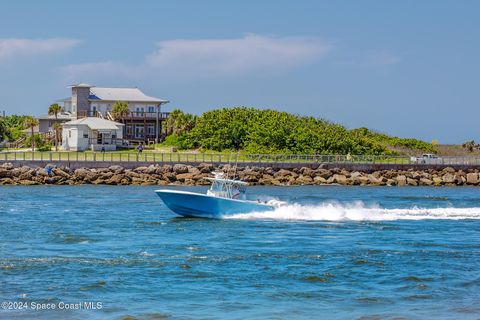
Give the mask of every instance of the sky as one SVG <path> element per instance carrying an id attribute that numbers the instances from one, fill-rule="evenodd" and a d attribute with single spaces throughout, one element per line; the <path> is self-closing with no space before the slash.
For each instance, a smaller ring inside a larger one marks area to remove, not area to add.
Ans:
<path id="1" fill-rule="evenodd" d="M 267 108 L 323 118 L 352 128 L 364 127 L 403 137 L 416 137 L 428 141 L 435 139 L 442 143 L 461 143 L 466 140 L 480 140 L 480 87 L 480 1 L 412 0 L 314 1 L 302 0 L 182 1 L 126 1 L 0 0 L 0 110 L 10 114 L 45 114 L 50 104 L 71 94 L 67 85 L 84 82 L 103 87 L 138 87 L 148 95 L 169 100 L 163 111 L 179 108 L 187 112 L 198 114 L 215 108 L 241 106 Z"/>

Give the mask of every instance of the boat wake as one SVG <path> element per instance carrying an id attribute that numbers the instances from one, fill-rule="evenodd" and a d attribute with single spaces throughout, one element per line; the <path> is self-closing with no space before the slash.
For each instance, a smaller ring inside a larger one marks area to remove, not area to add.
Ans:
<path id="1" fill-rule="evenodd" d="M 420 208 L 416 207 L 401 209 L 402 208 L 389 209 L 372 206 L 366 206 L 361 202 L 357 202 L 350 204 L 328 203 L 313 206 L 296 204 L 290 204 L 279 207 L 272 211 L 246 213 L 223 216 L 224 219 L 261 219 L 284 220 L 293 220 L 314 221 L 318 220 L 331 221 L 383 221 L 406 220 L 442 219 L 451 220 L 474 219 L 480 219 L 480 207 L 468 208 L 442 207 L 444 208 Z"/>

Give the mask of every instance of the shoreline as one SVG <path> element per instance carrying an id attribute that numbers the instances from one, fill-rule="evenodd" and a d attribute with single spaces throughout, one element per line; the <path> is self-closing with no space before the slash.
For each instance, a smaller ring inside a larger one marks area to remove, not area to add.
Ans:
<path id="1" fill-rule="evenodd" d="M 231 165 L 216 165 L 209 163 L 201 163 L 197 165 L 173 164 L 142 166 L 131 169 L 116 165 L 103 168 L 82 168 L 72 169 L 68 167 L 51 164 L 44 167 L 36 166 L 22 166 L 16 167 L 11 163 L 0 164 L 0 185 L 82 185 L 86 184 L 105 185 L 157 185 L 161 186 L 170 185 L 196 186 L 210 184 L 204 177 L 212 177 L 211 171 L 222 171 L 231 174 L 236 171 L 236 177 L 250 185 L 285 186 L 303 185 L 384 186 L 480 186 L 480 169 L 470 169 L 464 170 L 447 167 L 440 170 L 428 168 L 421 170 L 410 169 L 406 170 L 397 169 L 370 171 L 356 171 L 340 168 L 326 169 L 321 165 L 316 168 L 304 167 L 290 169 L 248 166 L 234 169 Z"/>

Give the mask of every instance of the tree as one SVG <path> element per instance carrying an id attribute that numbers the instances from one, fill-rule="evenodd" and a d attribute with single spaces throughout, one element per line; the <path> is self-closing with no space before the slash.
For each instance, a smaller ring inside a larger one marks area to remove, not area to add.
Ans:
<path id="1" fill-rule="evenodd" d="M 173 134 L 180 135 L 190 132 L 196 124 L 197 117 L 191 114 L 185 113 L 178 109 L 174 109 L 169 115 L 167 119 L 166 128 L 166 134 L 169 135 Z"/>
<path id="2" fill-rule="evenodd" d="M 58 120 L 58 113 L 61 112 L 62 108 L 61 106 L 56 103 L 51 105 L 50 105 L 48 110 L 48 114 L 50 115 L 54 115 L 55 116 L 55 120 Z"/>
<path id="3" fill-rule="evenodd" d="M 39 125 L 39 121 L 35 118 L 30 116 L 27 116 L 24 121 L 24 125 L 26 129 L 31 129 L 31 142 L 32 152 L 34 152 L 35 145 L 34 132 L 34 128 Z"/>
<path id="4" fill-rule="evenodd" d="M 54 140 L 55 138 L 55 151 L 58 151 L 58 148 L 59 134 L 58 134 L 62 128 L 61 124 L 57 122 L 56 121 L 53 125 L 53 127 L 55 135 Z"/>
<path id="5" fill-rule="evenodd" d="M 119 119 L 123 122 L 125 117 L 126 117 L 129 115 L 130 111 L 127 103 L 122 101 L 116 101 L 112 108 L 112 115 L 116 120 Z"/>

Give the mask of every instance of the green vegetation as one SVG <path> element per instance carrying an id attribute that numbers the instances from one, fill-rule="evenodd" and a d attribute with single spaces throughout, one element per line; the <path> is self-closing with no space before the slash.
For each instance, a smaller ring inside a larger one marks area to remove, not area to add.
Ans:
<path id="1" fill-rule="evenodd" d="M 112 107 L 112 116 L 117 120 L 122 120 L 123 123 L 124 118 L 128 116 L 130 112 L 129 108 L 127 103 L 122 101 L 116 101 Z"/>
<path id="2" fill-rule="evenodd" d="M 39 121 L 33 117 L 31 116 L 27 116 L 24 121 L 24 125 L 26 129 L 31 129 L 30 144 L 31 144 L 32 152 L 35 150 L 35 144 L 36 140 L 34 136 L 34 127 L 39 125 Z"/>
<path id="3" fill-rule="evenodd" d="M 178 109 L 172 111 L 164 127 L 166 138 L 161 147 L 175 147 L 180 150 L 198 149 L 202 153 L 209 152 L 222 153 L 226 154 L 238 151 L 243 154 L 314 154 L 335 155 L 339 154 L 364 155 L 381 155 L 386 156 L 427 153 L 435 153 L 440 146 L 415 139 L 394 137 L 364 128 L 350 130 L 340 125 L 318 118 L 303 116 L 272 110 L 263 110 L 252 108 L 239 107 L 212 110 L 204 113 L 199 117 L 183 112 Z M 31 117 L 21 116 L 11 116 L 0 119 L 0 134 L 3 140 L 14 141 L 25 135 L 24 128 L 30 128 Z M 112 110 L 114 117 L 121 120 L 128 115 L 128 107 L 125 103 L 116 102 Z M 47 151 L 50 146 L 34 137 L 33 144 Z"/>
<path id="4" fill-rule="evenodd" d="M 437 151 L 435 145 L 435 144 L 428 143 L 417 139 L 411 138 L 402 138 L 389 136 L 385 134 L 372 131 L 366 128 L 359 128 L 357 129 L 350 130 L 350 133 L 359 137 L 373 141 L 381 145 L 387 149 L 391 151 L 392 148 L 401 148 L 405 149 L 421 151 L 425 152 L 434 153 Z"/>
<path id="5" fill-rule="evenodd" d="M 10 115 L 12 116 L 0 117 L 0 141 L 14 141 L 20 138 L 25 135 L 24 131 L 25 127 L 24 126 L 24 122 L 27 116 Z"/>
<path id="6" fill-rule="evenodd" d="M 186 113 L 178 109 L 174 109 L 170 114 L 167 120 L 166 125 L 166 132 L 167 136 L 172 135 L 178 136 L 182 136 L 191 131 L 195 127 L 196 123 L 198 117 L 194 115 Z"/>
<path id="7" fill-rule="evenodd" d="M 374 132 L 366 128 L 349 130 L 342 126 L 322 119 L 298 115 L 272 110 L 263 110 L 252 108 L 239 107 L 213 110 L 204 113 L 196 119 L 195 124 L 192 129 L 177 133 L 170 131 L 176 135 L 166 138 L 165 145 L 175 145 L 180 149 L 197 148 L 217 151 L 230 150 L 239 150 L 250 153 L 340 154 L 391 155 L 399 154 L 395 148 L 405 148 L 425 152 L 435 152 L 435 147 L 428 143 L 415 139 L 405 139 Z"/>
<path id="8" fill-rule="evenodd" d="M 51 145 L 46 142 L 42 135 L 35 133 L 33 136 L 33 140 L 32 142 L 32 137 L 31 135 L 26 138 L 26 145 L 31 145 L 33 149 L 34 147 L 39 151 L 50 151 L 51 149 Z"/>

